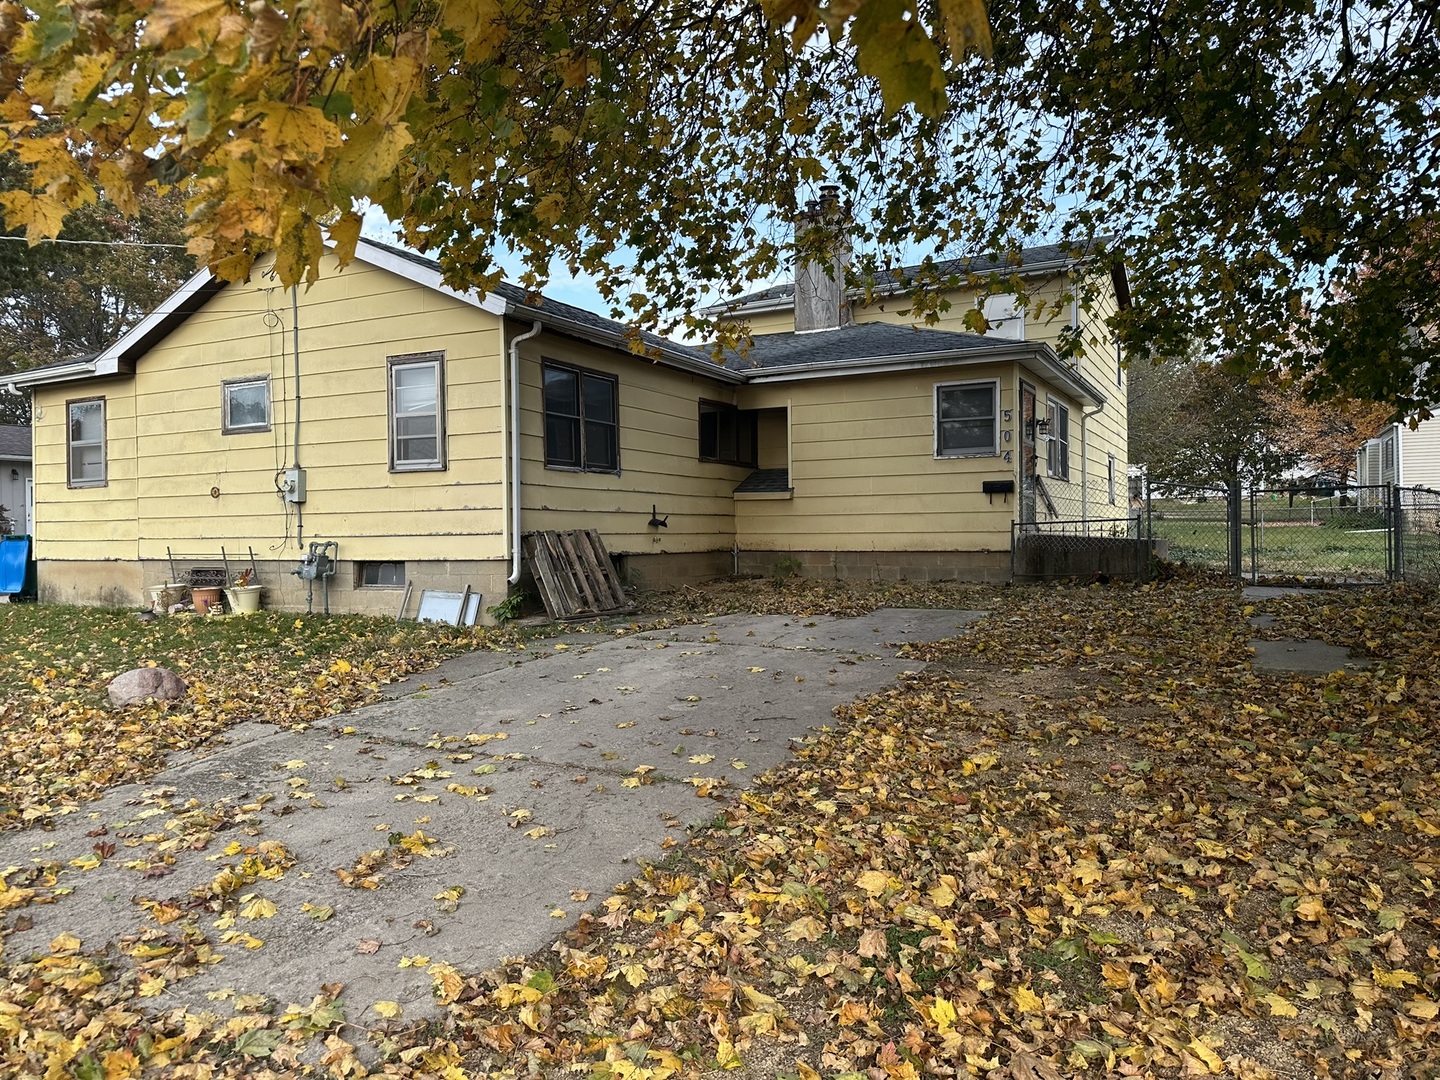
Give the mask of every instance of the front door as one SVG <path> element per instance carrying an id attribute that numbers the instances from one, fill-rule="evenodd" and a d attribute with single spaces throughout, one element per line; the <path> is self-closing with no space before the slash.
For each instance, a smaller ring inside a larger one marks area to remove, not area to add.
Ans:
<path id="1" fill-rule="evenodd" d="M 1020 385 L 1021 405 L 1021 439 L 1019 519 L 1021 523 L 1034 522 L 1036 509 L 1036 393 L 1034 387 L 1022 381 Z"/>

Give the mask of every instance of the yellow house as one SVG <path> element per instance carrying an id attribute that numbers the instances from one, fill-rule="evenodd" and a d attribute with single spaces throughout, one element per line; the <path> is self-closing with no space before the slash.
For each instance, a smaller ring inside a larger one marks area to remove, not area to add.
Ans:
<path id="1" fill-rule="evenodd" d="M 650 584 L 793 566 L 813 573 L 890 577 L 1007 577 L 1012 523 L 1060 514 L 1057 492 L 1113 453 L 1123 478 L 1123 397 L 1099 389 L 1093 372 L 1061 360 L 1043 337 L 982 336 L 867 319 L 826 332 L 758 334 L 752 349 L 716 364 L 709 353 L 631 330 L 594 314 L 505 284 L 483 297 L 445 287 L 435 262 L 363 239 L 351 266 L 329 265 L 308 291 L 283 290 L 258 267 L 252 282 L 226 285 L 203 270 L 125 337 L 98 355 L 24 372 L 12 381 L 34 391 L 34 547 L 42 601 L 132 606 L 180 567 L 223 552 L 233 566 L 256 566 L 268 606 L 303 607 L 308 585 L 294 574 L 312 542 L 334 542 L 333 610 L 395 614 L 404 589 L 473 589 L 493 605 L 524 574 L 521 535 L 551 529 L 595 528 L 625 575 Z M 1094 416 L 1119 413 L 1120 442 L 1102 442 Z M 1053 461 L 1055 483 L 1030 484 L 1025 463 Z"/>

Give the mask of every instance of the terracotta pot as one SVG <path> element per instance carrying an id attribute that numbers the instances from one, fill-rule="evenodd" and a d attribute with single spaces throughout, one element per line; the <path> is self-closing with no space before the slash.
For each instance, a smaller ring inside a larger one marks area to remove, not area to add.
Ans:
<path id="1" fill-rule="evenodd" d="M 221 595 L 223 590 L 219 587 L 210 588 L 200 587 L 194 587 L 191 591 L 193 604 L 197 614 L 206 615 L 213 613 L 218 614 L 223 610 Z"/>

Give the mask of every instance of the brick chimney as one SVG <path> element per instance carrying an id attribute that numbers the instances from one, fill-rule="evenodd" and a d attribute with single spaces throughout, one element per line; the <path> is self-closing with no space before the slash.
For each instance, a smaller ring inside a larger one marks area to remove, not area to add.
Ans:
<path id="1" fill-rule="evenodd" d="M 798 214 L 795 227 L 797 244 L 795 276 L 795 331 L 800 332 L 835 329 L 852 323 L 850 307 L 846 292 L 846 272 L 849 265 L 851 212 L 849 206 L 841 203 L 839 186 L 823 185 L 818 200 L 812 201 Z"/>

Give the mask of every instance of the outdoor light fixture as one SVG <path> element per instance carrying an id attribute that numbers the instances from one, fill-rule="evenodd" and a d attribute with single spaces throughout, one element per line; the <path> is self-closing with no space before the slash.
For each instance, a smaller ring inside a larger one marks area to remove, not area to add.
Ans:
<path id="1" fill-rule="evenodd" d="M 12 468 L 10 471 L 12 481 L 18 481 L 20 478 L 20 476 L 18 468 Z"/>
<path id="2" fill-rule="evenodd" d="M 1051 423 L 1048 418 L 1034 421 L 1035 434 L 1040 437 L 1049 437 Z"/>

